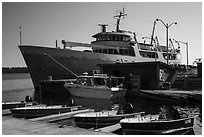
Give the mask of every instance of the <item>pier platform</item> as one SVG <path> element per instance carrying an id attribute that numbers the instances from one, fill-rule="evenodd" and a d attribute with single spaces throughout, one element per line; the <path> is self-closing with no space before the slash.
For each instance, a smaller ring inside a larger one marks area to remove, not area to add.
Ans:
<path id="1" fill-rule="evenodd" d="M 167 100 L 171 101 L 173 99 L 175 101 L 177 100 L 182 101 L 182 99 L 188 98 L 190 97 L 196 101 L 201 102 L 202 100 L 202 93 L 201 89 L 200 91 L 193 91 L 177 90 L 171 89 L 169 90 L 141 90 L 140 92 L 140 96 L 146 97 L 158 100 Z"/>
<path id="2" fill-rule="evenodd" d="M 95 130 L 96 131 L 92 130 L 84 129 L 76 127 L 70 126 L 62 126 L 58 124 L 54 123 L 50 123 L 39 121 L 34 122 L 29 120 L 23 119 L 15 118 L 10 115 L 8 116 L 3 116 L 2 119 L 2 135 L 116 135 L 112 133 L 109 133 L 120 128 L 120 125 L 118 124 L 111 126 Z M 194 125 L 194 127 L 193 127 L 195 135 L 202 135 L 202 126 L 197 118 L 195 118 Z"/>
<path id="3" fill-rule="evenodd" d="M 33 122 L 29 120 L 24 119 L 14 118 L 10 116 L 3 116 L 2 119 L 2 135 L 111 135 L 113 133 L 108 133 L 98 132 L 91 130 L 84 129 L 76 127 L 68 126 L 61 126 L 57 124 L 52 123 L 38 122 Z"/>

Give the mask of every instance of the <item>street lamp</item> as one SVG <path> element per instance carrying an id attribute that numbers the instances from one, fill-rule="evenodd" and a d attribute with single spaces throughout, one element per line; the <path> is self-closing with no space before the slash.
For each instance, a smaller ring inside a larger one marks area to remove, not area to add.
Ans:
<path id="1" fill-rule="evenodd" d="M 167 65 L 168 63 L 169 58 L 168 53 L 168 29 L 171 25 L 175 24 L 176 26 L 177 22 L 173 22 L 170 24 L 166 23 L 166 25 L 163 20 L 162 22 L 162 20 L 157 18 L 156 21 L 161 21 L 166 28 L 166 38 L 167 42 L 166 40 L 167 48 Z"/>

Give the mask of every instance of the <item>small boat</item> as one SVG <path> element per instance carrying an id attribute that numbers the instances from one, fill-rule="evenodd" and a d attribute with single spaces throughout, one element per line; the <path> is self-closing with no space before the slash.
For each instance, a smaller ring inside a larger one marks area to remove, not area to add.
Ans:
<path id="1" fill-rule="evenodd" d="M 13 117 L 24 118 L 28 119 L 33 118 L 41 117 L 54 114 L 58 114 L 62 113 L 69 112 L 77 110 L 80 110 L 84 108 L 81 106 L 72 106 L 56 105 L 51 106 L 43 105 L 36 105 L 34 106 L 33 106 L 17 108 L 10 109 L 11 112 Z"/>
<path id="2" fill-rule="evenodd" d="M 17 108 L 20 107 L 25 107 L 25 102 L 23 101 L 19 102 L 6 102 L 2 103 L 2 107 L 3 111 L 5 109 Z"/>
<path id="3" fill-rule="evenodd" d="M 124 77 L 109 77 L 105 74 L 96 74 L 92 75 L 83 75 L 78 78 L 75 83 L 66 83 L 64 86 L 70 93 L 71 94 L 78 97 L 92 98 L 111 99 L 124 97 L 126 93 L 126 91 L 123 87 Z"/>
<path id="4" fill-rule="evenodd" d="M 7 109 L 18 108 L 28 106 L 35 105 L 38 103 L 36 102 L 28 102 L 22 101 L 20 102 L 6 102 L 2 103 L 2 110 Z"/>
<path id="5" fill-rule="evenodd" d="M 10 109 L 15 108 L 24 107 L 33 105 L 37 105 L 37 102 L 33 101 L 35 102 L 33 102 L 31 97 L 30 96 L 26 96 L 25 99 L 25 101 L 11 102 L 3 102 L 2 105 L 2 110 L 6 109 Z"/>
<path id="6" fill-rule="evenodd" d="M 172 110 L 169 110 L 170 113 L 170 111 L 174 113 L 174 114 L 170 116 L 169 114 L 163 115 L 165 114 L 148 115 L 143 116 L 141 117 L 127 118 L 120 120 L 120 123 L 123 131 L 126 135 L 133 134 L 152 135 L 172 134 L 186 134 L 191 131 L 193 130 L 194 118 L 192 117 L 186 117 L 184 118 L 180 117 L 176 114 L 178 111 L 173 112 Z"/>
<path id="7" fill-rule="evenodd" d="M 144 112 L 133 113 L 127 114 L 118 114 L 118 111 L 116 110 L 109 110 L 111 111 L 106 111 L 94 112 L 84 113 L 78 114 L 74 116 L 73 116 L 75 123 L 78 127 L 85 128 L 90 129 L 88 128 L 93 128 L 95 129 L 107 126 L 113 125 L 119 123 L 120 120 L 124 118 L 139 116 L 143 114 Z"/>

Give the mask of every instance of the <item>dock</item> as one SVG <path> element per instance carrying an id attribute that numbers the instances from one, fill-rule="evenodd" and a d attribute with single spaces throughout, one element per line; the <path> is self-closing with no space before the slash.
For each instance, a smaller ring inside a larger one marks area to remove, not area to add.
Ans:
<path id="1" fill-rule="evenodd" d="M 2 135 L 115 135 L 114 132 L 120 129 L 121 129 L 121 127 L 119 123 L 117 124 L 102 128 L 93 130 L 80 128 L 74 126 L 62 125 L 54 123 L 49 123 L 58 120 L 63 119 L 61 114 L 55 116 L 53 115 L 39 118 L 31 119 L 32 120 L 25 119 L 15 118 L 8 114 L 9 115 L 6 115 L 2 116 Z M 202 124 L 196 115 L 194 121 L 194 125 L 193 127 L 195 135 L 202 135 Z M 64 117 L 69 117 L 73 114 L 64 114 Z"/>
<path id="2" fill-rule="evenodd" d="M 38 122 L 40 121 L 33 122 L 29 120 L 24 119 L 14 118 L 10 116 L 6 116 L 2 117 L 2 135 L 113 135 L 112 133 L 98 132 L 91 130 L 84 129 L 76 127 L 68 126 L 63 126 L 56 124 L 52 123 Z"/>
<path id="3" fill-rule="evenodd" d="M 118 122 L 117 124 L 105 127 L 97 129 L 94 130 L 97 131 L 104 132 L 111 133 L 120 129 L 121 129 L 121 126 Z"/>
<path id="4" fill-rule="evenodd" d="M 144 96 L 145 94 L 145 97 L 149 96 L 151 98 L 160 99 L 160 100 L 164 99 L 168 99 L 163 96 L 169 97 L 170 100 L 172 100 L 172 98 L 177 99 L 175 98 L 180 99 L 186 97 L 190 97 L 196 101 L 202 101 L 202 92 L 201 90 L 197 91 L 193 91 L 177 90 L 172 89 L 168 90 L 141 90 L 141 94 L 139 95 Z"/>

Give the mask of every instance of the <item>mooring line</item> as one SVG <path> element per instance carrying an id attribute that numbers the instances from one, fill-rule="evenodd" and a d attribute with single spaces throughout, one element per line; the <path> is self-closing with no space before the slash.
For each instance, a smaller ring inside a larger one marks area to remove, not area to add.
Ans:
<path id="1" fill-rule="evenodd" d="M 58 64 L 59 65 L 65 69 L 78 78 L 79 78 L 79 76 L 70 70 L 62 64 L 52 57 L 46 53 L 43 54 L 48 57 Z"/>

